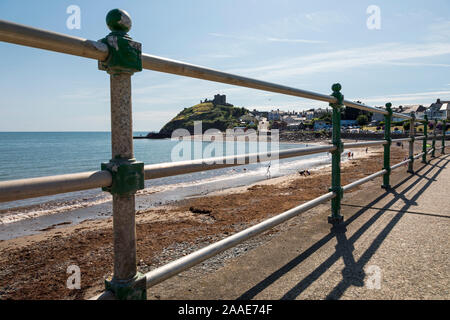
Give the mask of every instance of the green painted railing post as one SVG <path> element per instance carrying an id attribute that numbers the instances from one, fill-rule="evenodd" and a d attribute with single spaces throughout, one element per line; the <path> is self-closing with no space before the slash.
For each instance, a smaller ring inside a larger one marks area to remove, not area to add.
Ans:
<path id="1" fill-rule="evenodd" d="M 413 174 L 414 172 L 414 153 L 415 133 L 415 126 L 414 128 L 415 122 L 415 116 L 414 112 L 411 112 L 410 129 L 410 137 L 411 139 L 409 143 L 409 158 L 410 162 L 408 164 L 408 168 L 407 172 Z"/>
<path id="2" fill-rule="evenodd" d="M 445 144 L 446 128 L 446 121 L 444 118 L 442 126 L 442 148 L 441 153 L 444 154 L 445 154 Z"/>
<path id="3" fill-rule="evenodd" d="M 424 135 L 422 151 L 423 153 L 422 159 L 422 163 L 427 163 L 427 149 L 428 129 L 428 116 L 426 115 L 425 114 L 423 123 L 424 127 L 423 132 L 424 130 Z"/>
<path id="4" fill-rule="evenodd" d="M 343 190 L 341 186 L 341 171 L 340 169 L 341 155 L 343 151 L 343 144 L 341 140 L 341 113 L 343 106 L 343 100 L 344 98 L 340 91 L 341 89 L 341 85 L 337 83 L 332 86 L 333 91 L 332 95 L 337 99 L 336 103 L 329 103 L 333 110 L 332 119 L 333 130 L 332 131 L 332 142 L 336 149 L 332 154 L 332 162 L 331 185 L 330 191 L 334 192 L 336 196 L 331 201 L 331 214 L 328 218 L 328 222 L 332 224 L 338 224 L 343 221 L 343 217 L 340 212 L 341 208 L 341 200 L 343 196 Z"/>
<path id="5" fill-rule="evenodd" d="M 391 135 L 391 121 L 393 112 L 391 108 L 393 104 L 389 103 L 386 103 L 386 110 L 388 113 L 385 117 L 385 123 L 384 138 L 387 142 L 384 146 L 384 165 L 383 170 L 384 168 L 387 172 L 383 175 L 383 181 L 382 188 L 386 189 L 390 188 L 390 175 L 391 171 L 390 162 L 390 154 L 391 140 L 392 142 Z"/>
<path id="6" fill-rule="evenodd" d="M 436 138 L 436 119 L 434 122 L 433 132 L 432 149 L 431 157 L 434 158 L 435 158 L 435 154 Z"/>
<path id="7" fill-rule="evenodd" d="M 98 63 L 99 69 L 107 72 L 110 76 L 111 116 L 111 137 L 112 157 L 109 163 L 101 163 L 101 169 L 110 171 L 112 176 L 112 185 L 102 190 L 112 193 L 114 271 L 112 279 L 105 280 L 105 289 L 112 292 L 117 300 L 146 300 L 146 276 L 137 272 L 136 255 L 135 192 L 144 188 L 144 163 L 135 160 L 133 149 L 132 113 L 131 77 L 134 73 L 142 70 L 141 44 L 132 40 L 127 33 L 131 27 L 131 19 L 126 11 L 115 9 L 109 12 L 106 17 L 106 22 L 111 32 L 108 36 L 100 40 L 108 46 L 109 54 L 106 60 Z"/>

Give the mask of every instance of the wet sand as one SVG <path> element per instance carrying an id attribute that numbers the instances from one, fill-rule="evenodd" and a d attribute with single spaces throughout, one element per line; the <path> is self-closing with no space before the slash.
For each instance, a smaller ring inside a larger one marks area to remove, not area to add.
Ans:
<path id="1" fill-rule="evenodd" d="M 274 215 L 278 214 L 327 192 L 330 184 L 330 167 L 311 170 L 311 176 L 294 175 L 271 179 L 248 186 L 219 191 L 207 196 L 196 197 L 178 201 L 170 205 L 137 211 L 137 241 L 138 267 L 141 272 L 146 272 L 187 253 L 186 247 L 191 248 L 202 246 L 218 240 Z M 103 279 L 111 275 L 112 269 L 112 221 L 109 217 L 101 220 L 86 220 L 76 225 L 60 225 L 38 234 L 4 241 L 0 241 L 0 299 L 86 299 L 98 293 L 103 289 Z M 371 147 L 369 154 L 365 155 L 364 149 L 355 149 L 355 159 L 343 163 L 342 184 L 346 184 L 380 170 L 382 166 L 382 147 Z M 74 264 L 81 268 L 81 290 L 66 289 L 67 267 Z M 403 161 L 408 150 L 392 145 L 392 164 Z M 367 156 L 363 165 L 359 162 Z M 171 253 L 171 248 L 176 251 Z"/>

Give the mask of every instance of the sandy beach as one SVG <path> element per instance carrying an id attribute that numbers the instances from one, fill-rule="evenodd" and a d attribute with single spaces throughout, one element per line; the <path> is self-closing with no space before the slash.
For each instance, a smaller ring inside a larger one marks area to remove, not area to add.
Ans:
<path id="1" fill-rule="evenodd" d="M 145 272 L 178 258 L 209 243 L 216 241 L 272 216 L 280 213 L 327 192 L 330 184 L 330 166 L 324 166 L 310 170 L 311 176 L 301 176 L 297 174 L 270 179 L 247 186 L 216 191 L 206 196 L 198 196 L 178 201 L 170 205 L 137 211 L 137 240 L 138 268 L 140 272 Z M 98 220 L 87 220 L 75 225 L 59 225 L 37 234 L 4 241 L 0 241 L 0 299 L 87 299 L 103 290 L 103 280 L 112 274 L 112 218 Z M 353 150 L 355 158 L 342 163 L 342 184 L 346 184 L 382 169 L 382 147 L 370 147 L 367 155 L 364 148 Z M 67 269 L 71 265 L 80 266 L 82 281 L 80 290 L 66 289 Z M 391 160 L 393 164 L 404 160 L 407 154 L 407 149 L 392 145 Z M 234 254 L 239 254 L 259 244 L 257 240 L 244 245 Z M 268 235 L 278 231 L 275 229 L 266 233 Z M 232 257 L 233 253 L 225 256 Z M 360 164 L 364 158 L 364 165 Z"/>

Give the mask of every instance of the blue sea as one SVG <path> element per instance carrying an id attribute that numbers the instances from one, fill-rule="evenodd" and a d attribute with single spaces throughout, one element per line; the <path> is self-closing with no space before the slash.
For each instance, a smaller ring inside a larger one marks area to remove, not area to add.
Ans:
<path id="1" fill-rule="evenodd" d="M 0 181 L 99 170 L 101 162 L 108 162 L 111 157 L 110 132 L 0 132 Z M 146 189 L 138 192 L 137 207 L 143 209 L 167 203 L 188 197 L 206 194 L 215 191 L 257 182 L 268 178 L 268 163 L 254 164 L 182 175 L 146 181 Z M 80 219 L 92 216 L 93 212 L 100 216 L 108 216 L 110 212 L 110 195 L 98 189 L 30 199 L 0 203 L 0 225 L 48 215 L 54 215 L 74 211 Z M 134 139 L 134 151 L 136 159 L 147 164 L 170 162 L 173 148 L 180 142 L 168 140 Z M 330 162 L 329 155 L 324 153 L 280 160 L 280 170 L 271 173 L 271 178 L 294 173 L 298 170 L 326 164 Z M 226 142 L 189 142 L 182 143 L 192 143 L 192 150 L 196 149 L 194 144 L 200 144 L 203 151 L 212 143 L 222 143 L 224 151 L 234 147 L 234 154 L 261 151 L 265 151 L 255 147 L 256 142 L 242 142 L 238 143 Z M 296 143 L 279 143 L 279 149 L 298 148 L 307 145 Z M 148 132 L 134 132 L 135 136 L 144 135 Z M 82 213 L 91 210 L 88 215 Z M 270 150 L 270 145 L 265 147 Z"/>

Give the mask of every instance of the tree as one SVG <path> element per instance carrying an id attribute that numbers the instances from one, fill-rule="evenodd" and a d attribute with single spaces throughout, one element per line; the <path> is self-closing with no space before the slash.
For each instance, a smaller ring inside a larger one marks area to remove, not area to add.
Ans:
<path id="1" fill-rule="evenodd" d="M 357 116 L 356 120 L 358 124 L 358 125 L 362 126 L 367 124 L 368 123 L 368 119 L 367 115 L 362 115 L 362 114 Z"/>
<path id="2" fill-rule="evenodd" d="M 403 128 L 405 132 L 406 131 L 410 129 L 410 123 L 409 121 L 405 121 L 403 124 Z"/>
<path id="3" fill-rule="evenodd" d="M 331 124 L 332 122 L 332 117 L 331 113 L 328 112 L 323 114 L 319 117 L 320 120 L 324 120 L 326 122 L 324 123 Z"/>
<path id="4" fill-rule="evenodd" d="M 357 117 L 360 115 L 366 115 L 368 118 L 369 120 L 369 116 L 371 119 L 371 113 L 367 111 L 362 110 L 355 108 L 346 106 L 342 112 L 341 119 L 344 120 L 357 120 Z"/>

